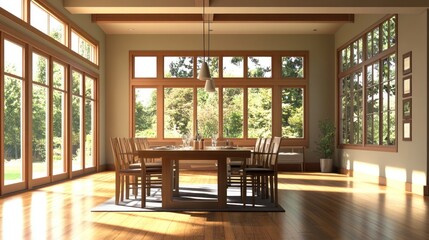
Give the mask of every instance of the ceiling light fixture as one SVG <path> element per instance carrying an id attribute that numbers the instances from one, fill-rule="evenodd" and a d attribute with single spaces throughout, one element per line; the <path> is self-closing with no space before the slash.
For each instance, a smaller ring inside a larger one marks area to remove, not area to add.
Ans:
<path id="1" fill-rule="evenodd" d="M 203 32 L 202 36 L 203 40 L 203 60 L 197 79 L 203 81 L 207 80 L 206 81 L 211 79 L 211 76 L 207 61 L 206 60 L 206 26 L 205 28 L 206 23 L 205 4 L 206 0 L 202 0 L 203 2 L 203 9 L 202 18 Z M 209 37 L 210 32 L 210 29 L 208 29 L 209 33 L 208 34 L 208 39 L 210 36 Z M 209 58 L 209 50 L 207 51 L 208 53 L 208 60 Z M 208 21 L 209 23 L 210 25 L 210 21 Z M 210 26 L 207 27 L 210 28 Z"/>

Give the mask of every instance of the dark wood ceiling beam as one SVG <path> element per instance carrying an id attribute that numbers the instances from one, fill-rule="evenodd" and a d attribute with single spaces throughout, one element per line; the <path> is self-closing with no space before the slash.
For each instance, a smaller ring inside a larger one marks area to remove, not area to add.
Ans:
<path id="1" fill-rule="evenodd" d="M 95 22 L 191 22 L 202 21 L 202 14 L 92 14 L 92 21 Z"/>
<path id="2" fill-rule="evenodd" d="M 354 14 L 210 14 L 213 22 L 354 22 Z M 202 21 L 202 14 L 92 14 L 92 22 L 189 22 Z"/>
<path id="3" fill-rule="evenodd" d="M 214 19 L 215 22 L 354 22 L 354 14 L 215 14 Z"/>

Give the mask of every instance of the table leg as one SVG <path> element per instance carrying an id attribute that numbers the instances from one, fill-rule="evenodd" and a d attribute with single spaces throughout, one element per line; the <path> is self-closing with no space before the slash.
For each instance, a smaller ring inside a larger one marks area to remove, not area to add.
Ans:
<path id="1" fill-rule="evenodd" d="M 179 196 L 179 160 L 173 160 L 174 162 L 174 168 L 172 173 L 173 175 L 173 196 Z"/>
<path id="2" fill-rule="evenodd" d="M 218 159 L 218 170 L 217 168 L 218 174 L 218 207 L 221 208 L 226 208 L 227 206 L 227 168 L 226 164 L 227 158 L 225 157 L 221 159 Z"/>
<path id="3" fill-rule="evenodd" d="M 171 206 L 172 205 L 173 189 L 173 163 L 170 159 L 166 158 L 162 158 L 162 166 L 163 164 L 162 171 L 162 207 L 167 208 Z"/>

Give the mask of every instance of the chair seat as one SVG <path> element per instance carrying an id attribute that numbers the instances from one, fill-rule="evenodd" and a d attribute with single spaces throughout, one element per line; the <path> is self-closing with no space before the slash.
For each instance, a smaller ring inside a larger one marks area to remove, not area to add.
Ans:
<path id="1" fill-rule="evenodd" d="M 257 167 L 253 168 L 245 168 L 246 174 L 263 173 L 274 173 L 274 170 L 269 168 L 260 168 Z"/>
<path id="2" fill-rule="evenodd" d="M 145 165 L 147 169 L 150 168 L 162 168 L 162 163 L 160 162 L 148 162 L 150 163 L 145 163 Z M 141 163 L 133 163 L 129 165 L 129 168 L 139 168 L 141 167 Z"/>

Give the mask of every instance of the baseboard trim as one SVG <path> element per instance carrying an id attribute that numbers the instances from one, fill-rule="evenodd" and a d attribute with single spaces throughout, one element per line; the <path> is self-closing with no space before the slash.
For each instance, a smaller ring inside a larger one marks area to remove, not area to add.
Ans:
<path id="1" fill-rule="evenodd" d="M 348 169 L 340 168 L 340 173 L 344 174 L 348 176 L 356 178 L 361 180 L 367 182 L 375 183 L 381 186 L 386 186 L 384 187 L 400 190 L 418 195 L 427 196 L 429 196 L 429 187 L 418 184 L 414 184 L 409 182 L 402 182 L 384 177 L 380 176 L 373 176 L 367 175 L 363 173 L 358 173 Z"/>

